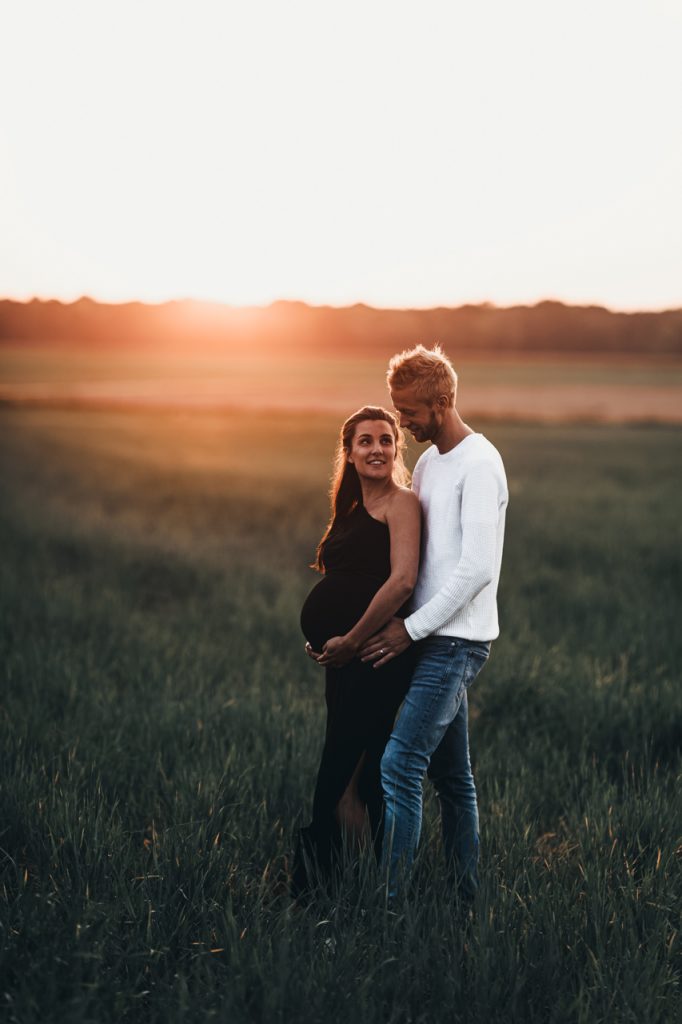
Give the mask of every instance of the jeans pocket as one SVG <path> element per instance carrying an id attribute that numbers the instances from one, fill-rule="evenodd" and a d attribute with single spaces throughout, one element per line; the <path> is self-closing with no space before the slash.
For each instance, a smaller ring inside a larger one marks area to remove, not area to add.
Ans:
<path id="1" fill-rule="evenodd" d="M 464 671 L 463 683 L 465 688 L 468 689 L 482 669 L 488 658 L 489 652 L 480 647 L 470 647 L 467 653 L 467 658 Z"/>

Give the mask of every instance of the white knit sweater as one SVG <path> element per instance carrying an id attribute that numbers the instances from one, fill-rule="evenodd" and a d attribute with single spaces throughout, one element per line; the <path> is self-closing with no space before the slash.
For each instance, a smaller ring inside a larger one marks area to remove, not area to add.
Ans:
<path id="1" fill-rule="evenodd" d="M 504 467 L 498 451 L 481 433 L 467 436 L 446 454 L 440 454 L 435 444 L 422 454 L 414 470 L 412 485 L 420 500 L 423 519 L 420 570 L 411 602 L 412 612 L 405 620 L 405 627 L 414 641 L 432 634 L 452 636 L 481 641 L 494 640 L 499 634 L 496 596 L 500 573 L 508 492 Z"/>

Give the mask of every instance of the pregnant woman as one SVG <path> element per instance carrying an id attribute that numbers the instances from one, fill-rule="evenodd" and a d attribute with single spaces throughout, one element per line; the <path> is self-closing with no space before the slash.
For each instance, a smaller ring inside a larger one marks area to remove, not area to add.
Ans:
<path id="1" fill-rule="evenodd" d="M 420 513 L 418 497 L 406 486 L 409 477 L 402 458 L 403 435 L 393 415 L 381 407 L 366 406 L 351 416 L 341 427 L 331 493 L 331 520 L 317 550 L 316 567 L 323 575 L 302 606 L 301 619 L 308 654 L 325 668 L 327 719 L 325 739 L 313 801 L 312 822 L 300 832 L 293 870 L 292 892 L 297 896 L 309 886 L 308 866 L 314 866 L 321 877 L 328 880 L 345 836 L 357 845 L 367 833 L 367 817 L 376 854 L 381 850 L 382 795 L 380 777 L 380 761 L 401 702 L 410 683 L 411 652 L 390 659 L 378 669 L 356 656 L 363 643 L 403 608 L 414 587 L 419 563 Z"/>

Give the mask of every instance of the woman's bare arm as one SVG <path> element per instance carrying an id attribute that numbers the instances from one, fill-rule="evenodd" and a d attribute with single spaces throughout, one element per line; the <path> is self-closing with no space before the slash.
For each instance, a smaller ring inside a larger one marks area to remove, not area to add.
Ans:
<path id="1" fill-rule="evenodd" d="M 361 646 L 395 614 L 410 595 L 415 585 L 418 571 L 421 523 L 419 500 L 414 493 L 406 489 L 401 489 L 394 496 L 386 509 L 386 522 L 389 528 L 391 569 L 390 576 L 377 592 L 361 618 L 348 633 L 341 637 L 331 638 L 324 647 L 322 656 L 317 663 L 340 665 L 354 657 Z"/>

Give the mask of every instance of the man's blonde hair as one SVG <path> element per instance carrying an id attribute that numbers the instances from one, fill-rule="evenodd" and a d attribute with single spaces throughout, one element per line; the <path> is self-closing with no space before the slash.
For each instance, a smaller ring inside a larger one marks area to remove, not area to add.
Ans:
<path id="1" fill-rule="evenodd" d="M 450 407 L 455 405 L 458 379 L 455 370 L 439 345 L 430 350 L 420 344 L 414 348 L 393 356 L 390 361 L 387 373 L 387 382 L 389 389 L 414 388 L 417 398 L 434 403 L 439 396 L 444 395 L 448 398 Z"/>

